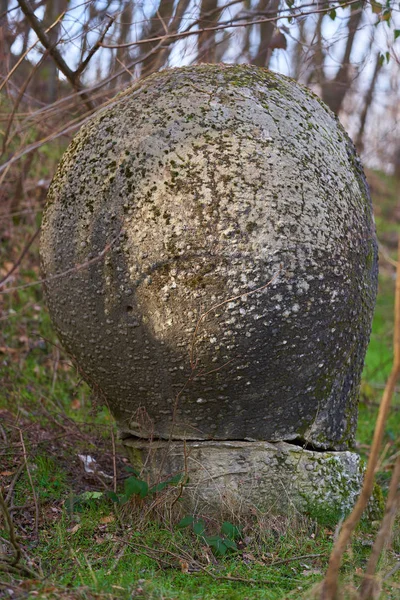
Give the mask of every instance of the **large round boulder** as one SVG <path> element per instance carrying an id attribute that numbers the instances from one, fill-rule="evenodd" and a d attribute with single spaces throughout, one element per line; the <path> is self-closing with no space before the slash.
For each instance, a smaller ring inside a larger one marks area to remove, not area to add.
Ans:
<path id="1" fill-rule="evenodd" d="M 113 104 L 89 119 L 67 149 L 52 184 L 43 221 L 41 255 L 47 301 L 53 323 L 66 349 L 75 359 L 84 377 L 110 407 L 123 435 L 159 439 L 296 441 L 311 448 L 344 449 L 351 443 L 356 423 L 358 390 L 376 294 L 377 250 L 369 191 L 354 147 L 338 120 L 312 92 L 286 77 L 251 66 L 206 65 L 163 71 L 140 82 L 116 98 Z"/>

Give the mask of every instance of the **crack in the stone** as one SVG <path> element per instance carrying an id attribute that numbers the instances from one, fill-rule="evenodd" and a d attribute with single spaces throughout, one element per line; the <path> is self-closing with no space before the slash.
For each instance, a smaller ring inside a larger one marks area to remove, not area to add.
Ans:
<path id="1" fill-rule="evenodd" d="M 289 445 L 293 445 L 297 447 L 300 447 L 306 450 L 317 452 L 326 452 L 339 451 L 332 447 L 328 447 L 324 448 L 317 446 L 302 438 L 299 437 L 294 439 L 288 440 L 281 440 Z"/>
<path id="2" fill-rule="evenodd" d="M 299 437 L 288 440 L 262 440 L 236 439 L 191 439 L 186 441 L 191 443 L 228 442 L 244 442 L 249 444 L 258 442 L 262 443 L 265 442 L 273 445 L 282 442 L 296 447 L 300 447 L 305 450 L 322 453 L 327 452 L 337 452 L 338 450 L 332 447 L 323 448 L 315 445 Z M 122 432 L 120 435 L 121 440 L 124 442 L 131 440 L 135 442 L 146 442 L 150 444 L 156 442 L 183 442 L 183 439 L 173 439 L 169 440 L 165 438 L 143 438 L 130 433 L 126 433 Z"/>

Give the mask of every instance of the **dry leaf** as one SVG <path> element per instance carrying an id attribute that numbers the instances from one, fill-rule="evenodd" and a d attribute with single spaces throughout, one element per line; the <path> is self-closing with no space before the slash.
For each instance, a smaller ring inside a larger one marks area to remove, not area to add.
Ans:
<path id="1" fill-rule="evenodd" d="M 71 408 L 74 410 L 77 410 L 81 408 L 81 404 L 80 400 L 76 398 L 77 399 L 72 400 L 71 404 Z"/>
<path id="2" fill-rule="evenodd" d="M 189 563 L 183 560 L 180 560 L 181 570 L 182 573 L 189 573 Z"/>
<path id="3" fill-rule="evenodd" d="M 103 537 L 99 536 L 96 535 L 95 537 L 95 541 L 97 544 L 101 544 L 105 542 L 107 540 Z"/>
<path id="4" fill-rule="evenodd" d="M 108 516 L 103 517 L 100 519 L 100 523 L 105 524 L 113 522 L 115 519 L 116 518 L 112 515 L 108 515 Z"/>
<path id="5" fill-rule="evenodd" d="M 5 354 L 10 354 L 18 352 L 19 351 L 15 348 L 12 348 L 5 346 L 4 347 L 0 347 L 0 353 Z"/>
<path id="6" fill-rule="evenodd" d="M 0 270 L 0 274 L 3 276 L 7 275 L 12 268 L 14 267 L 14 263 L 12 263 L 8 261 L 7 261 L 5 262 L 4 262 Z"/>
<path id="7" fill-rule="evenodd" d="M 78 523 L 79 524 L 77 524 L 70 529 L 66 531 L 70 532 L 68 533 L 74 534 L 80 529 L 82 525 Z"/>
<path id="8" fill-rule="evenodd" d="M 0 473 L 0 476 L 12 476 L 14 473 L 11 471 L 4 471 Z"/>

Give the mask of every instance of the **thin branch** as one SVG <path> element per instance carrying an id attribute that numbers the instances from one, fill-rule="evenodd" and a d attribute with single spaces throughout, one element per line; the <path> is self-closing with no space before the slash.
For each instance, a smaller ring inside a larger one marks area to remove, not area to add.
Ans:
<path id="1" fill-rule="evenodd" d="M 41 58 L 31 70 L 24 83 L 20 89 L 12 110 L 9 116 L 5 132 L 3 138 L 2 144 L 2 148 L 1 157 L 5 152 L 7 147 L 7 143 L 9 134 L 15 115 L 15 114 L 28 86 L 34 76 L 47 57 L 49 52 L 46 50 Z"/>
<path id="2" fill-rule="evenodd" d="M 23 454 L 24 461 L 27 472 L 28 477 L 31 487 L 35 508 L 35 526 L 34 524 L 35 538 L 38 539 L 39 535 L 38 529 L 39 525 L 39 507 L 37 498 L 32 478 L 28 462 L 27 454 L 22 432 L 21 428 L 17 428 L 19 433 L 21 445 L 22 446 Z"/>
<path id="3" fill-rule="evenodd" d="M 219 31 L 231 28 L 239 28 L 252 26 L 270 22 L 275 23 L 279 20 L 290 18 L 295 19 L 320 13 L 328 13 L 334 8 L 344 8 L 354 4 L 358 4 L 359 0 L 351 0 L 345 4 L 341 3 L 334 6 L 328 6 L 325 8 L 312 10 L 304 12 L 292 13 L 285 9 L 282 14 L 272 17 L 256 19 L 251 21 L 242 21 L 237 23 L 232 19 L 229 23 L 221 24 L 212 27 L 197 29 L 193 31 L 184 31 L 170 34 L 163 36 L 156 36 L 152 38 L 139 40 L 122 44 L 107 44 L 101 43 L 102 47 L 114 49 L 141 45 L 160 41 L 164 42 L 171 39 L 180 39 L 195 35 L 200 35 L 205 33 Z"/>
<path id="4" fill-rule="evenodd" d="M 382 552 L 384 546 L 390 538 L 390 534 L 396 514 L 400 504 L 400 495 L 398 489 L 400 478 L 400 456 L 396 461 L 391 480 L 386 505 L 385 513 L 378 533 L 375 540 L 368 562 L 363 581 L 360 588 L 360 600 L 373 600 L 375 597 L 375 590 L 378 583 L 374 577 L 378 561 Z"/>
<path id="5" fill-rule="evenodd" d="M 19 286 L 13 288 L 9 288 L 3 291 L 0 291 L 0 294 L 10 293 L 17 290 L 38 285 L 61 278 L 71 273 L 74 273 L 95 263 L 102 259 L 116 242 L 119 238 L 121 234 L 122 229 L 115 238 L 108 244 L 104 248 L 97 256 L 83 263 L 74 266 L 60 273 L 46 277 L 42 279 Z"/>
<path id="6" fill-rule="evenodd" d="M 0 278 L 0 287 L 3 287 L 4 285 L 15 271 L 16 271 L 19 266 L 32 245 L 36 239 L 40 231 L 40 226 L 32 236 L 24 248 L 21 254 L 13 266 L 1 280 Z"/>
<path id="7" fill-rule="evenodd" d="M 309 554 L 298 556 L 293 557 L 286 559 L 278 560 L 273 562 L 269 564 L 266 565 L 269 567 L 273 567 L 279 565 L 286 564 L 300 560 L 303 560 L 313 558 L 319 558 L 324 556 L 325 555 L 321 553 L 319 554 Z"/>
<path id="8" fill-rule="evenodd" d="M 14 553 L 14 557 L 11 562 L 11 566 L 17 566 L 22 556 L 21 548 L 18 543 L 16 538 L 15 531 L 12 520 L 5 501 L 2 490 L 0 488 L 0 508 L 5 520 L 10 539 L 10 545 L 12 546 Z"/>
<path id="9" fill-rule="evenodd" d="M 23 575 L 35 579 L 39 579 L 43 576 L 27 566 L 20 563 L 23 553 L 22 549 L 18 542 L 10 512 L 5 502 L 2 489 L 0 487 L 0 511 L 3 515 L 5 520 L 10 539 L 7 541 L 13 549 L 14 556 L 12 558 L 0 553 L 0 572 L 10 573 L 19 576 Z"/>
<path id="10" fill-rule="evenodd" d="M 108 31 L 115 21 L 115 17 L 109 15 L 109 21 L 105 28 L 103 32 L 98 39 L 91 49 L 86 57 L 74 72 L 74 76 L 79 77 L 86 68 L 94 55 L 101 47 L 101 45 Z"/>
<path id="11" fill-rule="evenodd" d="M 47 33 L 42 24 L 36 16 L 30 4 L 27 0 L 18 0 L 19 6 L 29 22 L 33 30 L 34 30 L 42 45 L 47 49 L 59 68 L 71 83 L 76 84 L 74 72 L 70 68 L 64 60 L 58 49 L 51 41 L 47 35 Z"/>
<path id="12" fill-rule="evenodd" d="M 398 243 L 398 261 L 395 296 L 395 321 L 393 346 L 394 354 L 393 367 L 385 388 L 375 427 L 374 435 L 362 489 L 359 497 L 351 513 L 345 521 L 331 553 L 328 568 L 321 591 L 321 600 L 333 600 L 337 599 L 338 576 L 342 558 L 353 532 L 359 521 L 367 505 L 373 490 L 375 474 L 386 423 L 392 398 L 400 372 L 400 237 Z"/>
<path id="13" fill-rule="evenodd" d="M 76 72 L 72 71 L 63 58 L 56 45 L 53 44 L 49 38 L 42 24 L 36 16 L 30 4 L 27 0 L 18 0 L 19 6 L 29 22 L 32 28 L 35 32 L 44 48 L 47 49 L 57 66 L 71 84 L 76 91 L 81 92 L 81 97 L 89 110 L 94 110 L 95 106 L 87 93 L 81 91 L 85 90 L 80 81 L 79 76 Z M 65 14 L 63 12 L 59 19 Z"/>
<path id="14" fill-rule="evenodd" d="M 113 424 L 112 422 L 110 426 L 110 430 L 112 445 L 112 451 L 113 473 L 113 490 L 115 494 L 117 491 L 117 469 L 116 452 L 116 448 L 115 437 L 113 428 Z"/>

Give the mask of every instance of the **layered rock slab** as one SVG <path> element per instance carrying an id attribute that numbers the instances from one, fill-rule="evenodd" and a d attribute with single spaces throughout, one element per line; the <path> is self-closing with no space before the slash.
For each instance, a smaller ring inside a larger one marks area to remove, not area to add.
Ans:
<path id="1" fill-rule="evenodd" d="M 362 483 L 364 468 L 360 458 L 356 453 L 347 451 L 312 451 L 283 442 L 274 443 L 260 442 L 220 441 L 182 442 L 155 441 L 150 444 L 146 441 L 131 439 L 124 441 L 130 459 L 135 468 L 152 482 L 167 481 L 172 477 L 181 474 L 184 487 L 179 492 L 181 502 L 187 512 L 224 517 L 228 515 L 247 515 L 257 511 L 284 514 L 309 513 L 320 519 L 344 516 L 351 510 L 359 493 Z"/>

